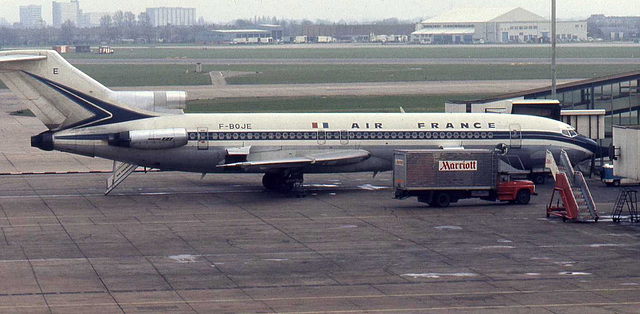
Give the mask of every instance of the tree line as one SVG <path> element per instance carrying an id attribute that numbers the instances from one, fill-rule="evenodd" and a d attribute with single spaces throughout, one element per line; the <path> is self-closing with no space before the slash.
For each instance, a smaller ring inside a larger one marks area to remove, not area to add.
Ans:
<path id="1" fill-rule="evenodd" d="M 323 20 L 289 20 L 273 17 L 263 16 L 245 19 L 238 19 L 226 24 L 207 24 L 201 17 L 196 25 L 190 26 L 177 26 L 171 25 L 154 27 L 145 11 L 137 15 L 128 11 L 118 11 L 111 15 L 105 15 L 101 17 L 99 27 L 78 28 L 72 21 L 67 21 L 59 28 L 48 27 L 39 29 L 30 29 L 0 28 L 0 47 L 18 46 L 79 45 L 115 44 L 126 43 L 196 43 L 197 33 L 218 29 L 242 29 L 255 28 L 263 24 L 278 25 L 283 28 L 283 36 L 295 36 L 302 35 L 302 26 L 318 24 L 327 25 L 335 24 L 334 22 Z M 398 23 L 398 19 L 388 19 L 380 22 L 393 24 Z M 341 21 L 336 24 L 348 24 Z"/>

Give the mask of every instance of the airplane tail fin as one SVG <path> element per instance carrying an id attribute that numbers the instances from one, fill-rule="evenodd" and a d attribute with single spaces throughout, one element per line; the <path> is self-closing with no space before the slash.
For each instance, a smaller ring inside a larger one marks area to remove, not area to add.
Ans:
<path id="1" fill-rule="evenodd" d="M 114 96 L 114 92 L 82 72 L 69 63 L 56 52 L 51 50 L 25 50 L 21 51 L 8 51 L 0 52 L 0 80 L 22 100 L 28 104 L 31 111 L 51 130 L 59 130 L 77 127 L 89 126 L 126 121 L 154 116 L 154 113 L 130 107 L 117 100 Z"/>

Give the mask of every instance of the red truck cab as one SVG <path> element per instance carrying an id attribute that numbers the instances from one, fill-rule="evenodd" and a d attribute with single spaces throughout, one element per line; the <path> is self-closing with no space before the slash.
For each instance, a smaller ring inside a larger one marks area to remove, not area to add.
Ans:
<path id="1" fill-rule="evenodd" d="M 508 201 L 513 203 L 522 204 L 528 204 L 530 200 L 531 195 L 537 195 L 535 191 L 535 186 L 533 182 L 528 180 L 506 180 L 498 183 L 497 190 L 497 200 L 502 201 Z"/>

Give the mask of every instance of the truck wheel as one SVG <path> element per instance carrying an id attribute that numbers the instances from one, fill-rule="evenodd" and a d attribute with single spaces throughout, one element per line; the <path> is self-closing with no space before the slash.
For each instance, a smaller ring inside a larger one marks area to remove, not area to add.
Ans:
<path id="1" fill-rule="evenodd" d="M 531 175 L 532 180 L 535 184 L 539 184 L 541 185 L 545 183 L 546 179 L 546 173 L 536 173 Z"/>
<path id="2" fill-rule="evenodd" d="M 613 186 L 615 187 L 619 187 L 620 185 L 620 180 L 614 180 L 613 182 Z"/>
<path id="3" fill-rule="evenodd" d="M 437 207 L 447 207 L 449 206 L 451 202 L 451 198 L 449 194 L 445 192 L 441 192 L 441 193 L 436 194 L 434 198 L 434 202 Z"/>
<path id="4" fill-rule="evenodd" d="M 524 205 L 524 204 L 528 204 L 530 201 L 530 192 L 527 190 L 519 190 L 516 196 L 516 203 Z"/>

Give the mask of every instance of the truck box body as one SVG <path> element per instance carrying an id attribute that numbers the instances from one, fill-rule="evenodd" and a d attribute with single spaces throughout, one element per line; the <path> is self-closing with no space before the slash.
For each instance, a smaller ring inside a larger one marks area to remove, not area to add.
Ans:
<path id="1" fill-rule="evenodd" d="M 472 149 L 466 150 L 450 150 L 435 149 L 431 150 L 399 150 L 394 153 L 394 164 L 393 175 L 395 189 L 408 191 L 415 190 L 471 190 L 496 189 L 497 183 L 498 159 L 493 151 Z"/>

